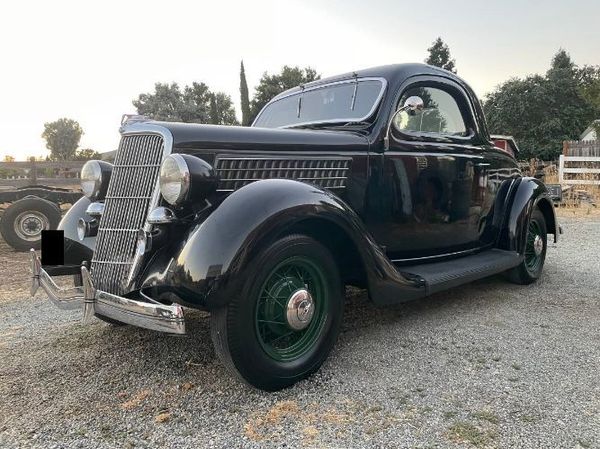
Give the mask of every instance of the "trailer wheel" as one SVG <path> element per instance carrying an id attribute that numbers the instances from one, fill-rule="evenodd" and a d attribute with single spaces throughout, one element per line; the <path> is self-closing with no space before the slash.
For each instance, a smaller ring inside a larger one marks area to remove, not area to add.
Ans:
<path id="1" fill-rule="evenodd" d="M 25 198 L 15 202 L 10 206 L 5 211 L 0 222 L 0 232 L 6 242 L 17 251 L 26 251 L 31 248 L 38 249 L 41 247 L 41 231 L 48 229 L 56 229 L 61 219 L 61 211 L 54 203 L 40 198 Z"/>

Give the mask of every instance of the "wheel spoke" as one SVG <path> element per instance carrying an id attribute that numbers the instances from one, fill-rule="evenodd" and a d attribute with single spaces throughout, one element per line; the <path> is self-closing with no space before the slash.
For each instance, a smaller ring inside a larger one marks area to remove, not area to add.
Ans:
<path id="1" fill-rule="evenodd" d="M 326 305 L 327 299 L 325 285 L 326 279 L 317 262 L 302 256 L 294 256 L 283 262 L 272 271 L 265 281 L 260 291 L 256 308 L 256 328 L 260 344 L 268 355 L 277 361 L 287 361 L 296 359 L 312 348 L 321 332 L 326 315 Z M 314 302 L 315 311 L 308 325 L 301 329 L 293 329 L 288 321 L 287 314 L 288 301 L 300 289 L 305 289 L 309 291 Z"/>

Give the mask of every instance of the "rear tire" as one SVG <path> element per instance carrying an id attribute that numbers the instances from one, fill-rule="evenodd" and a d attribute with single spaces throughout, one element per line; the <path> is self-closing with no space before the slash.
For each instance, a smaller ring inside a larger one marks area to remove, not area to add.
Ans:
<path id="1" fill-rule="evenodd" d="M 510 281 L 517 284 L 526 285 L 530 284 L 538 280 L 543 270 L 547 247 L 547 230 L 544 216 L 537 207 L 533 212 L 528 223 L 524 259 L 521 264 L 507 272 L 507 276 Z"/>
<path id="2" fill-rule="evenodd" d="M 344 292 L 335 260 L 325 247 L 310 237 L 302 235 L 290 235 L 275 242 L 260 253 L 249 265 L 246 281 L 241 293 L 233 297 L 227 306 L 215 311 L 211 316 L 211 334 L 216 353 L 227 368 L 254 387 L 269 391 L 275 391 L 289 386 L 317 371 L 330 352 L 338 336 L 343 310 Z"/>
<path id="3" fill-rule="evenodd" d="M 7 208 L 0 222 L 0 232 L 7 243 L 17 251 L 27 251 L 32 248 L 37 249 L 41 249 L 41 231 L 44 230 L 57 228 L 61 218 L 61 211 L 57 205 L 49 201 L 39 198 L 26 198 L 17 201 Z"/>

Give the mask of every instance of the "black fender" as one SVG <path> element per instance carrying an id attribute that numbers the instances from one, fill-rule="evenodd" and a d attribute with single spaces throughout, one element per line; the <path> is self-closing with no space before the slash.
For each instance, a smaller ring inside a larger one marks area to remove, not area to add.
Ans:
<path id="1" fill-rule="evenodd" d="M 161 284 L 177 295 L 186 306 L 212 309 L 225 306 L 233 295 L 239 294 L 247 278 L 247 269 L 261 249 L 299 224 L 308 220 L 325 220 L 329 224 L 334 225 L 337 232 L 344 233 L 355 246 L 365 270 L 370 295 L 377 303 L 396 302 L 401 298 L 407 300 L 423 296 L 425 286 L 417 279 L 409 279 L 399 273 L 370 235 L 355 212 L 334 194 L 303 182 L 281 179 L 273 179 L 254 182 L 232 193 L 204 220 L 191 231 L 181 250 L 172 258 L 166 270 L 148 278 L 142 283 L 142 288 Z"/>
<path id="2" fill-rule="evenodd" d="M 524 253 L 527 230 L 529 220 L 534 209 L 538 207 L 543 214 L 546 222 L 547 232 L 554 235 L 554 241 L 558 242 L 559 228 L 552 200 L 547 188 L 540 180 L 531 177 L 515 178 L 510 189 L 507 211 L 505 215 L 503 225 L 500 232 L 497 246 L 502 249 Z"/>
<path id="3" fill-rule="evenodd" d="M 92 218 L 85 213 L 91 201 L 84 196 L 77 201 L 67 212 L 63 217 L 59 224 L 57 230 L 64 230 L 64 245 L 65 265 L 79 265 L 84 261 L 91 261 L 95 247 L 96 237 L 86 237 L 83 241 L 79 240 L 77 233 L 77 223 L 80 217 L 88 221 Z"/>

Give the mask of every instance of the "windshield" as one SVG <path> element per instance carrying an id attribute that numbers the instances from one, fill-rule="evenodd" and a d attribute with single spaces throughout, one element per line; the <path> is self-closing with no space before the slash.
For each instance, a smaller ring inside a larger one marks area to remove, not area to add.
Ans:
<path id="1" fill-rule="evenodd" d="M 269 104 L 262 110 L 252 126 L 270 128 L 319 123 L 337 123 L 360 122 L 370 117 L 375 110 L 383 93 L 384 85 L 383 81 L 379 79 L 357 79 L 316 87 L 284 97 Z"/>

